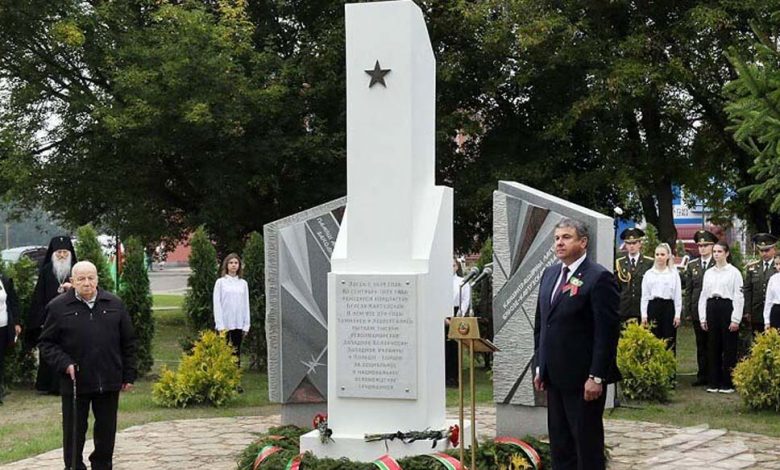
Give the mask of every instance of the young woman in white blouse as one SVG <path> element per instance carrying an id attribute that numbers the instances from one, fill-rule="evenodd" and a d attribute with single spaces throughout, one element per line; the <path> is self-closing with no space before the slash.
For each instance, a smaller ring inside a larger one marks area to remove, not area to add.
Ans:
<path id="1" fill-rule="evenodd" d="M 653 334 L 657 337 L 666 341 L 667 347 L 676 353 L 676 330 L 680 324 L 682 301 L 681 279 L 674 265 L 671 249 L 667 243 L 662 243 L 656 247 L 654 255 L 655 262 L 653 267 L 645 273 L 642 282 L 642 293 L 640 307 L 641 320 L 644 327 L 649 324 Z"/>
<path id="2" fill-rule="evenodd" d="M 243 270 L 241 260 L 237 254 L 231 253 L 224 258 L 221 268 L 221 276 L 215 283 L 213 295 L 213 305 L 215 328 L 220 332 L 226 331 L 228 341 L 234 348 L 234 352 L 238 359 L 238 363 L 240 368 L 240 350 L 243 337 L 248 333 L 250 325 L 250 316 L 249 295 L 247 282 L 241 278 Z"/>
<path id="3" fill-rule="evenodd" d="M 743 280 L 740 271 L 728 262 L 729 248 L 725 242 L 717 242 L 713 248 L 714 266 L 705 272 L 699 304 L 699 312 L 706 312 L 706 316 L 702 317 L 701 322 L 702 329 L 707 331 L 708 373 L 709 386 L 706 392 L 734 393 L 731 373 L 736 363 L 739 324 L 742 318 L 744 302 L 742 291 Z"/>
<path id="4" fill-rule="evenodd" d="M 765 331 L 771 328 L 780 328 L 780 276 L 776 273 L 770 277 L 767 287 L 763 315 L 765 327 Z M 780 253 L 774 256 L 774 266 L 776 271 L 780 272 Z"/>

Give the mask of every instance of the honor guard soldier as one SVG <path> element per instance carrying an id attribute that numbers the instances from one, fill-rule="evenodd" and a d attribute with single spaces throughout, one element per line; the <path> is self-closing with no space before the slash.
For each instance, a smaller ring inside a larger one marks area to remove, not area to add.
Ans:
<path id="1" fill-rule="evenodd" d="M 695 386 L 703 386 L 708 383 L 707 366 L 707 332 L 702 329 L 700 316 L 706 313 L 698 311 L 699 298 L 702 291 L 702 284 L 705 271 L 716 264 L 712 256 L 713 245 L 719 240 L 714 234 L 706 230 L 699 230 L 693 235 L 699 251 L 699 257 L 689 261 L 685 269 L 683 277 L 684 294 L 683 299 L 683 310 L 685 317 L 692 321 L 696 343 L 697 365 L 698 365 L 697 378 L 693 384 Z"/>
<path id="2" fill-rule="evenodd" d="M 620 316 L 623 323 L 632 318 L 640 321 L 640 312 L 642 281 L 644 275 L 654 264 L 653 258 L 641 255 L 642 241 L 646 234 L 640 229 L 635 227 L 626 229 L 621 232 L 620 237 L 624 242 L 627 252 L 627 256 L 621 257 L 616 260 L 615 272 L 617 277 L 620 294 Z"/>
<path id="3" fill-rule="evenodd" d="M 771 276 L 776 273 L 773 262 L 776 252 L 777 237 L 767 233 L 758 233 L 752 239 L 760 254 L 760 258 L 746 265 L 745 279 L 743 291 L 745 300 L 744 315 L 745 319 L 750 325 L 754 335 L 764 331 L 764 321 L 763 314 L 767 285 Z"/>

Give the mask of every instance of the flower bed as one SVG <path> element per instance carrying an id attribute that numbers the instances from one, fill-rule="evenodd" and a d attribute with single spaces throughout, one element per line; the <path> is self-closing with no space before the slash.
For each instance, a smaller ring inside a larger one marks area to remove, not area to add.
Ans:
<path id="1" fill-rule="evenodd" d="M 303 455 L 299 455 L 299 439 L 307 430 L 293 426 L 284 426 L 270 429 L 268 433 L 260 435 L 259 439 L 245 449 L 238 462 L 238 470 L 284 470 L 288 468 L 298 468 L 302 470 L 375 470 L 379 468 L 399 468 L 403 470 L 446 470 L 451 469 L 443 455 L 438 458 L 428 455 L 403 458 L 397 460 L 398 467 L 389 466 L 382 462 L 373 463 L 355 462 L 345 459 L 320 459 L 308 453 Z M 531 437 L 525 437 L 522 442 L 516 439 L 506 438 L 484 441 L 479 445 L 476 457 L 477 470 L 516 470 L 535 469 L 533 461 L 536 457 L 528 454 L 535 452 L 540 462 L 538 468 L 551 469 L 549 445 Z M 450 449 L 444 454 L 457 459 L 459 449 Z M 466 461 L 470 462 L 470 452 L 467 450 Z M 523 443 L 529 445 L 524 448 Z"/>

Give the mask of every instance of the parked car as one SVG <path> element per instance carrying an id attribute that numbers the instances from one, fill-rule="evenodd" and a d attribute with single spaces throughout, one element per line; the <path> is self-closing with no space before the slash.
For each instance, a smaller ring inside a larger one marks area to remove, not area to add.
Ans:
<path id="1" fill-rule="evenodd" d="M 35 261 L 39 268 L 45 263 L 45 258 L 47 250 L 47 246 L 22 246 L 3 250 L 0 253 L 3 263 L 8 264 L 16 263 L 23 256 Z"/>

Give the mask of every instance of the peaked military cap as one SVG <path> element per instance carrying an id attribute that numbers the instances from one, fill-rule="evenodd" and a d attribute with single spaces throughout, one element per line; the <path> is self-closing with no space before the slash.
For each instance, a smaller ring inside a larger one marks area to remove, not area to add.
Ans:
<path id="1" fill-rule="evenodd" d="M 620 239 L 626 241 L 630 242 L 641 241 L 645 234 L 642 230 L 636 227 L 631 227 L 633 228 L 628 228 L 623 230 L 620 235 Z"/>
<path id="2" fill-rule="evenodd" d="M 698 230 L 694 236 L 694 240 L 696 244 L 713 244 L 718 242 L 718 239 L 713 233 L 706 230 Z"/>
<path id="3" fill-rule="evenodd" d="M 777 243 L 778 239 L 777 237 L 771 234 L 767 233 L 759 233 L 754 235 L 752 239 L 756 246 L 759 250 L 763 250 L 768 249 L 772 247 Z"/>

